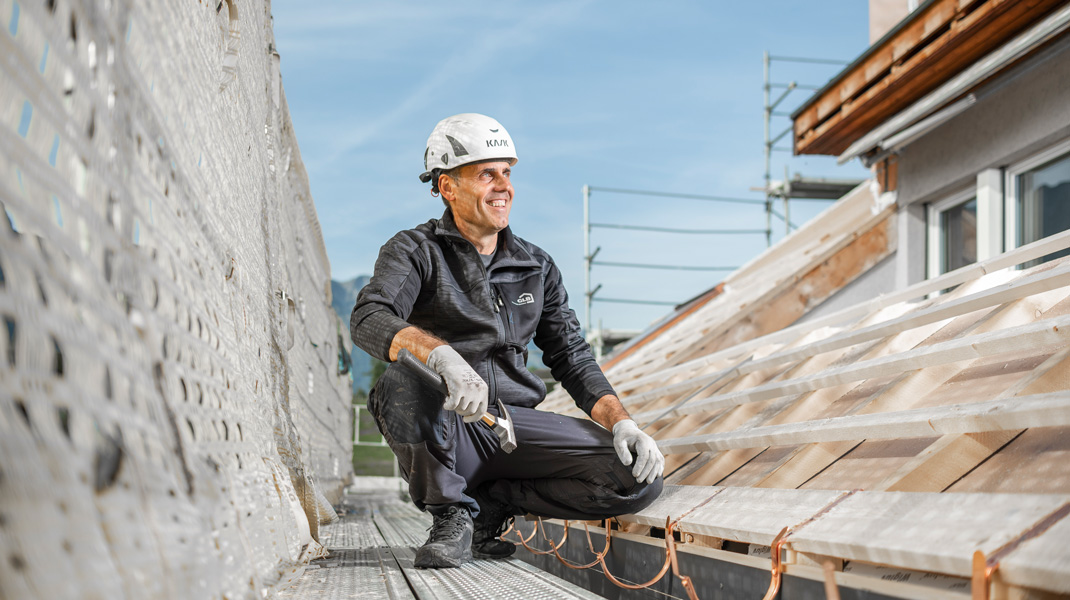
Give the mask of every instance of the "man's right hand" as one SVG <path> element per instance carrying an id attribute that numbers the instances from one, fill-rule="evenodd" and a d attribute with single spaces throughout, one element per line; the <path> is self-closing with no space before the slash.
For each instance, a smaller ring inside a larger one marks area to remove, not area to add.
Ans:
<path id="1" fill-rule="evenodd" d="M 455 350 L 447 344 L 433 349 L 428 356 L 427 365 L 443 377 L 446 383 L 448 393 L 443 406 L 445 410 L 452 410 L 462 416 L 464 421 L 469 423 L 479 420 L 488 408 L 488 386 L 483 380 Z"/>
<path id="2" fill-rule="evenodd" d="M 633 419 L 625 419 L 615 424 L 612 429 L 615 449 L 622 463 L 627 466 L 632 464 L 632 452 L 636 453 L 635 464 L 632 473 L 637 482 L 653 483 L 663 473 L 664 465 L 664 456 L 651 436 L 640 430 Z"/>

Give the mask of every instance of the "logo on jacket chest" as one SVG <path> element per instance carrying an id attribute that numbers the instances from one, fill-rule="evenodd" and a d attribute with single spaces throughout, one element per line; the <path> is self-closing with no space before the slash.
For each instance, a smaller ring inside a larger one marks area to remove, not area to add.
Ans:
<path id="1" fill-rule="evenodd" d="M 520 306 L 528 304 L 534 304 L 535 300 L 532 294 L 526 292 L 519 295 L 516 300 L 511 302 L 515 305 Z"/>

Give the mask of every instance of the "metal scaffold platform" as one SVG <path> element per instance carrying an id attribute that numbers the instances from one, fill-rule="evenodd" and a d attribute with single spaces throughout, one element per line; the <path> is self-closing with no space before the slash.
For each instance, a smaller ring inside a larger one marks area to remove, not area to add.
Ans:
<path id="1" fill-rule="evenodd" d="M 291 587 L 281 590 L 279 596 L 286 600 L 394 599 L 408 598 L 429 599 L 544 599 L 601 598 L 583 589 L 514 558 L 506 560 L 474 560 L 457 569 L 418 569 L 413 566 L 414 550 L 425 541 L 431 521 L 430 515 L 419 511 L 405 497 L 397 478 L 358 478 L 356 485 L 346 489 L 339 521 L 320 527 L 320 540 L 331 556 L 314 562 Z"/>

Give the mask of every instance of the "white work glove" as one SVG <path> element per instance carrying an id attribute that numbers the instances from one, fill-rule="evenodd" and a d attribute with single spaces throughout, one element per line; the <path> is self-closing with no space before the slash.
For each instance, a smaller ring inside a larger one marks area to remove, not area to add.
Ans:
<path id="1" fill-rule="evenodd" d="M 464 422 L 470 423 L 479 420 L 488 408 L 488 386 L 463 358 L 450 345 L 443 345 L 431 350 L 426 364 L 444 378 L 448 392 L 442 408 L 454 411 L 463 417 Z"/>
<path id="2" fill-rule="evenodd" d="M 653 483 L 658 476 L 662 474 L 664 466 L 664 457 L 653 438 L 640 430 L 635 421 L 628 419 L 619 422 L 614 425 L 612 430 L 615 450 L 624 465 L 631 465 L 633 459 L 632 454 L 633 450 L 635 454 L 635 463 L 632 473 L 637 482 Z"/>

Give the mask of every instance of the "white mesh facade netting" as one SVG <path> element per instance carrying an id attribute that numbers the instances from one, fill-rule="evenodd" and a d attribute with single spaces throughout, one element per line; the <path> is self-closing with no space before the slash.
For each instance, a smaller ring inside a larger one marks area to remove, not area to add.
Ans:
<path id="1" fill-rule="evenodd" d="M 313 540 L 351 473 L 350 381 L 339 362 L 339 347 L 349 347 L 348 331 L 331 310 L 329 265 L 281 85 L 268 2 L 252 0 L 0 0 L 0 473 L 0 598 L 235 598 L 267 596 L 300 572 L 321 547 Z"/>

